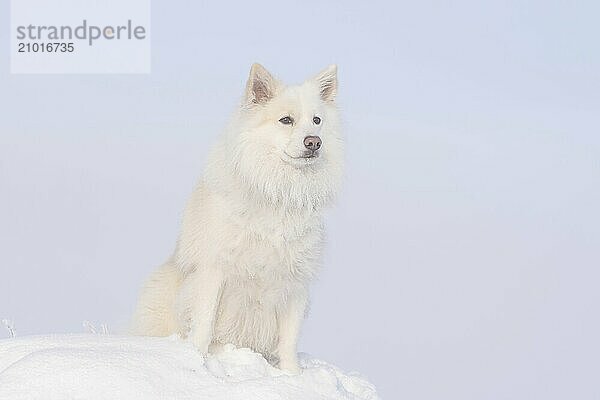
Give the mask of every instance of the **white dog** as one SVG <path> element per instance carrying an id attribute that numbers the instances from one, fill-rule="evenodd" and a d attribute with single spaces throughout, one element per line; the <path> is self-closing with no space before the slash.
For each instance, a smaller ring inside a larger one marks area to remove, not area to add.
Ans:
<path id="1" fill-rule="evenodd" d="M 211 153 L 205 173 L 187 205 L 178 242 L 173 256 L 151 276 L 142 291 L 134 321 L 134 332 L 141 335 L 165 336 L 177 333 L 190 340 L 203 353 L 228 343 L 253 349 L 284 370 L 299 373 L 296 349 L 299 332 L 308 302 L 308 285 L 317 270 L 323 241 L 322 211 L 335 195 L 341 179 L 343 162 L 343 146 L 335 100 L 337 89 L 337 67 L 330 66 L 315 77 L 297 86 L 285 86 L 260 65 L 254 64 L 251 69 L 243 102 L 226 132 Z"/>

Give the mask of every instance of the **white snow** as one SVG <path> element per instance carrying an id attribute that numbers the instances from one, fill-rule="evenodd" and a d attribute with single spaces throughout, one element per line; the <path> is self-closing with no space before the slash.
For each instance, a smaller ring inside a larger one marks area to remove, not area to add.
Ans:
<path id="1" fill-rule="evenodd" d="M 378 400 L 374 386 L 355 373 L 348 374 L 325 362 L 301 355 L 302 374 L 291 376 L 273 367 L 260 355 L 248 349 L 226 346 L 222 353 L 203 357 L 188 344 L 177 338 L 155 338 L 97 335 L 49 335 L 6 339 L 0 341 L 0 399 L 18 400 L 23 399 L 63 400 L 68 399 L 97 400 L 102 399 L 151 400 L 155 399 L 268 400 L 336 400 L 340 399 L 363 400 Z"/>

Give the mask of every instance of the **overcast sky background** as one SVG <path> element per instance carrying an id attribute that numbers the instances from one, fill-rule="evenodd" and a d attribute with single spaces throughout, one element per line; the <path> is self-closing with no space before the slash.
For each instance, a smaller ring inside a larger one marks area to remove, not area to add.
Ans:
<path id="1" fill-rule="evenodd" d="M 82 320 L 108 324 L 114 332 L 126 325 L 142 281 L 173 251 L 183 207 L 202 170 L 207 152 L 240 99 L 251 62 L 260 62 L 286 82 L 299 82 L 331 63 L 339 64 L 340 100 L 347 140 L 347 167 L 344 191 L 327 218 L 329 240 L 323 272 L 314 286 L 311 312 L 305 325 L 300 350 L 363 374 L 376 384 L 383 399 L 599 399 L 600 366 L 600 31 L 598 2 L 385 2 L 381 1 L 193 3 L 178 0 L 152 3 L 152 73 L 148 75 L 9 75 L 8 4 L 0 5 L 0 165 L 0 316 L 14 319 L 18 335 L 83 331 Z"/>

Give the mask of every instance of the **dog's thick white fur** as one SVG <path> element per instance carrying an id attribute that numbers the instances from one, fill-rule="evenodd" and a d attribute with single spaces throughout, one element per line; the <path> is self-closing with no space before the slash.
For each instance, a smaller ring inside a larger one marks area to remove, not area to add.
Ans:
<path id="1" fill-rule="evenodd" d="M 284 86 L 263 67 L 255 63 L 251 69 L 242 105 L 209 157 L 208 165 L 186 208 L 176 249 L 171 258 L 150 277 L 142 291 L 134 320 L 134 334 L 164 336 L 177 333 L 188 339 L 204 353 L 226 343 L 252 348 L 283 369 L 293 372 L 299 372 L 296 348 L 300 328 L 308 302 L 308 285 L 317 270 L 323 240 L 322 211 L 335 195 L 341 179 L 343 163 L 343 148 L 335 99 L 337 92 L 337 69 L 332 66 L 298 86 Z M 322 145 L 318 150 L 308 149 L 305 140 L 308 136 L 321 138 Z"/>

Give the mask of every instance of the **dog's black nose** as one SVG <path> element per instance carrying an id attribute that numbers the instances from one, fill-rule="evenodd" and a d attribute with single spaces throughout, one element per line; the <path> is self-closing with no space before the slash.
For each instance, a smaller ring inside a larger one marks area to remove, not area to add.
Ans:
<path id="1" fill-rule="evenodd" d="M 304 144 L 306 148 L 310 150 L 315 151 L 321 148 L 322 142 L 319 136 L 306 136 L 304 140 Z"/>

